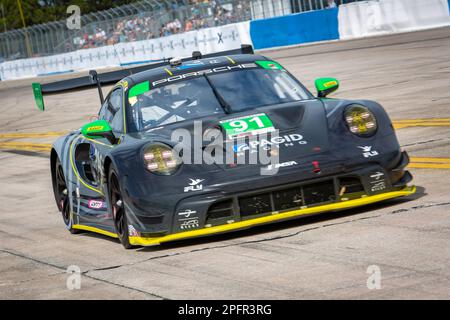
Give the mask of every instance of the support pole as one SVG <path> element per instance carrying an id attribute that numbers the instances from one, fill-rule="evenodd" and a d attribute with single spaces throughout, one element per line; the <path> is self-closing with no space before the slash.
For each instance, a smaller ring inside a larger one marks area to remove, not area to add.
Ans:
<path id="1" fill-rule="evenodd" d="M 29 41 L 28 32 L 26 28 L 26 25 L 22 7 L 21 2 L 20 0 L 17 0 L 18 7 L 22 22 L 24 30 L 25 39 L 27 51 L 28 57 L 32 58 L 32 52 L 31 47 Z"/>

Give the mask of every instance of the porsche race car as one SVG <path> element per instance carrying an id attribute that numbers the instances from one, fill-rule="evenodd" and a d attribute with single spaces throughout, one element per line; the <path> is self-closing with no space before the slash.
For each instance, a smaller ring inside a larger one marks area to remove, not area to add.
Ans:
<path id="1" fill-rule="evenodd" d="M 409 162 L 408 154 L 401 150 L 390 119 L 381 105 L 373 101 L 333 99 L 326 97 L 339 88 L 339 81 L 333 78 L 316 79 L 317 96 L 313 94 L 280 64 L 267 57 L 255 54 L 250 46 L 243 45 L 240 49 L 203 56 L 197 51 L 190 58 L 165 60 L 160 63 L 99 74 L 92 70 L 89 76 L 45 84 L 33 83 L 33 89 L 37 106 L 44 111 L 43 95 L 98 87 L 101 102 L 98 119 L 56 140 L 51 148 L 50 167 L 56 204 L 69 231 L 75 233 L 85 230 L 118 238 L 125 248 L 156 245 L 169 241 L 217 234 L 305 216 L 357 207 L 415 193 L 415 186 L 408 186 L 413 177 L 405 168 Z M 193 161 L 197 153 L 222 150 L 231 161 Z M 263 154 L 277 161 L 249 163 L 250 156 Z M 116 83 L 104 99 L 101 84 Z M 274 170 L 273 174 L 264 174 L 263 170 Z"/>

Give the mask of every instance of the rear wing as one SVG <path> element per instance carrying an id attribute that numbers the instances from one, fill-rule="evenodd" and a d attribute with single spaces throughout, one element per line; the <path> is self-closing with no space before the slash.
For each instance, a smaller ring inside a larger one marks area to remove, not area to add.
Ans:
<path id="1" fill-rule="evenodd" d="M 97 87 L 101 103 L 103 103 L 103 96 L 101 88 L 101 85 L 116 83 L 122 79 L 133 74 L 167 65 L 171 59 L 167 58 L 161 62 L 108 72 L 99 74 L 94 70 L 89 71 L 89 75 L 77 78 L 70 79 L 44 84 L 36 83 L 32 83 L 32 87 L 36 104 L 41 111 L 45 111 L 45 106 L 43 96 L 46 95 L 56 94 L 65 92 L 76 91 Z M 204 58 L 208 58 L 236 54 L 253 54 L 254 52 L 252 45 L 241 45 L 241 48 L 227 51 L 219 52 L 203 55 L 198 51 L 193 51 L 192 57 L 180 59 L 183 62 Z"/>

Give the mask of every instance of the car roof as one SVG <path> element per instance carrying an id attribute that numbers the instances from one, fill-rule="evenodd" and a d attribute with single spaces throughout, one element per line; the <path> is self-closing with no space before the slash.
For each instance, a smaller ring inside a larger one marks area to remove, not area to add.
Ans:
<path id="1" fill-rule="evenodd" d="M 230 66 L 254 62 L 260 60 L 269 60 L 265 57 L 260 55 L 248 54 L 240 54 L 236 55 L 222 56 L 193 60 L 183 61 L 181 65 L 176 66 L 172 66 L 169 64 L 153 69 L 148 70 L 131 75 L 123 79 L 122 81 L 128 81 L 130 87 L 134 85 L 148 80 L 153 81 L 161 79 L 165 77 L 171 77 L 184 74 L 195 71 L 203 70 L 211 68 L 216 68 L 226 66 Z"/>

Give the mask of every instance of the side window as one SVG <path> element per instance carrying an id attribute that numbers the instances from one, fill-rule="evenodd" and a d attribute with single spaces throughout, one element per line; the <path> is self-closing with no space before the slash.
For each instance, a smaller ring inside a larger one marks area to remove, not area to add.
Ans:
<path id="1" fill-rule="evenodd" d="M 107 102 L 109 98 L 108 96 L 105 100 L 105 101 L 101 107 L 99 112 L 98 115 L 99 120 L 106 120 L 106 118 Z"/>
<path id="2" fill-rule="evenodd" d="M 122 101 L 123 103 L 122 96 L 122 88 L 117 88 L 108 96 L 103 104 L 99 113 L 99 117 L 100 119 L 108 121 L 115 132 L 123 132 L 123 118 Z"/>

